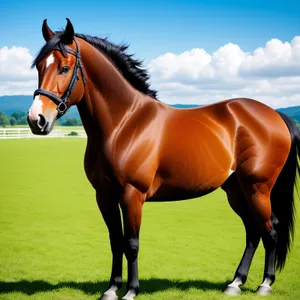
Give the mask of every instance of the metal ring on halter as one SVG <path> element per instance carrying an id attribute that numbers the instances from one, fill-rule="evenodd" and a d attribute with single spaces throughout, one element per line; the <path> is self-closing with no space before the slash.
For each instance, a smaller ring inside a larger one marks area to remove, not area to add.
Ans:
<path id="1" fill-rule="evenodd" d="M 63 114 L 68 108 L 67 104 L 65 103 L 67 102 L 62 102 L 57 106 L 57 110 L 59 114 Z"/>

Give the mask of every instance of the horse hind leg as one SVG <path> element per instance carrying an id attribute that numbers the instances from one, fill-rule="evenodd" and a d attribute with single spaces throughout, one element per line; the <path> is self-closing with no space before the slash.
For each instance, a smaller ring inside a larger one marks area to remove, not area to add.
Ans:
<path id="1" fill-rule="evenodd" d="M 275 280 L 275 273 L 276 251 L 279 222 L 271 210 L 271 191 L 274 185 L 276 179 L 275 176 L 263 181 L 261 176 L 256 175 L 254 171 L 247 179 L 241 176 L 240 181 L 251 212 L 252 212 L 254 222 L 256 223 L 259 233 L 263 240 L 263 244 L 265 249 L 265 265 L 263 283 L 258 287 L 257 292 L 259 294 L 266 295 L 270 294 L 272 290 L 271 287 Z"/>
<path id="2" fill-rule="evenodd" d="M 263 281 L 261 285 L 258 288 L 256 292 L 259 294 L 263 295 L 267 295 L 271 293 L 272 292 L 271 285 L 274 283 L 275 279 L 275 267 L 276 257 L 277 235 L 277 231 L 279 226 L 279 222 L 275 215 L 273 214 L 272 213 L 271 220 L 271 228 L 269 232 L 265 232 L 262 237 L 265 250 L 265 263 Z"/>
<path id="3" fill-rule="evenodd" d="M 246 283 L 249 270 L 253 257 L 258 246 L 260 241 L 261 236 L 258 229 L 253 221 L 253 217 L 246 199 L 238 181 L 235 173 L 233 173 L 223 185 L 222 188 L 227 193 L 227 197 L 230 205 L 235 212 L 239 215 L 243 222 L 245 227 L 246 235 L 246 246 L 241 260 L 235 273 L 233 281 L 226 287 L 224 293 L 231 295 L 238 295 L 241 293 L 240 286 Z"/>

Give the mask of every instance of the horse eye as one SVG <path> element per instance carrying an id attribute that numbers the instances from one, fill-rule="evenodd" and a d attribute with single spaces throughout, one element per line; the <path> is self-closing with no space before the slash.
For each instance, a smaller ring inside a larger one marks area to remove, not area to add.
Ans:
<path id="1" fill-rule="evenodd" d="M 62 69 L 60 74 L 66 74 L 70 69 L 70 67 L 68 66 L 64 66 Z"/>

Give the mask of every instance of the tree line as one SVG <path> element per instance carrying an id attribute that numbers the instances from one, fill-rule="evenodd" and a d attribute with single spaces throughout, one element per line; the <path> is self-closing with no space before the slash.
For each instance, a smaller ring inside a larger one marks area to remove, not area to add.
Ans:
<path id="1" fill-rule="evenodd" d="M 10 126 L 23 125 L 27 125 L 27 113 L 23 111 L 18 111 L 14 112 L 9 116 L 7 116 L 4 112 L 0 111 L 0 125 L 1 127 Z M 65 126 L 81 126 L 82 124 L 80 119 L 74 117 L 68 118 L 64 117 L 66 118 L 62 118 L 62 120 L 58 120 L 58 125 Z"/>

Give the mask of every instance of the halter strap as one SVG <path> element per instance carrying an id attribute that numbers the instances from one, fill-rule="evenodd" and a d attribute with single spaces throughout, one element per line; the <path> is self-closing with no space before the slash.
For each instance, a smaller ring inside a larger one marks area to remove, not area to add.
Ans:
<path id="1" fill-rule="evenodd" d="M 47 97 L 53 101 L 57 105 L 58 115 L 57 119 L 58 119 L 65 114 L 67 110 L 70 106 L 70 102 L 69 98 L 76 84 L 77 80 L 79 80 L 78 73 L 78 69 L 80 69 L 81 74 L 84 85 L 84 87 L 86 83 L 86 79 L 83 66 L 81 60 L 80 51 L 80 47 L 76 40 L 74 39 L 76 46 L 76 51 L 69 47 L 63 47 L 60 43 L 55 46 L 52 50 L 57 50 L 61 52 L 66 58 L 66 52 L 70 53 L 76 57 L 76 60 L 73 72 L 72 77 L 67 88 L 62 96 L 63 97 L 59 97 L 55 94 L 51 92 L 41 88 L 37 89 L 34 93 L 34 97 L 37 95 L 43 95 Z"/>

